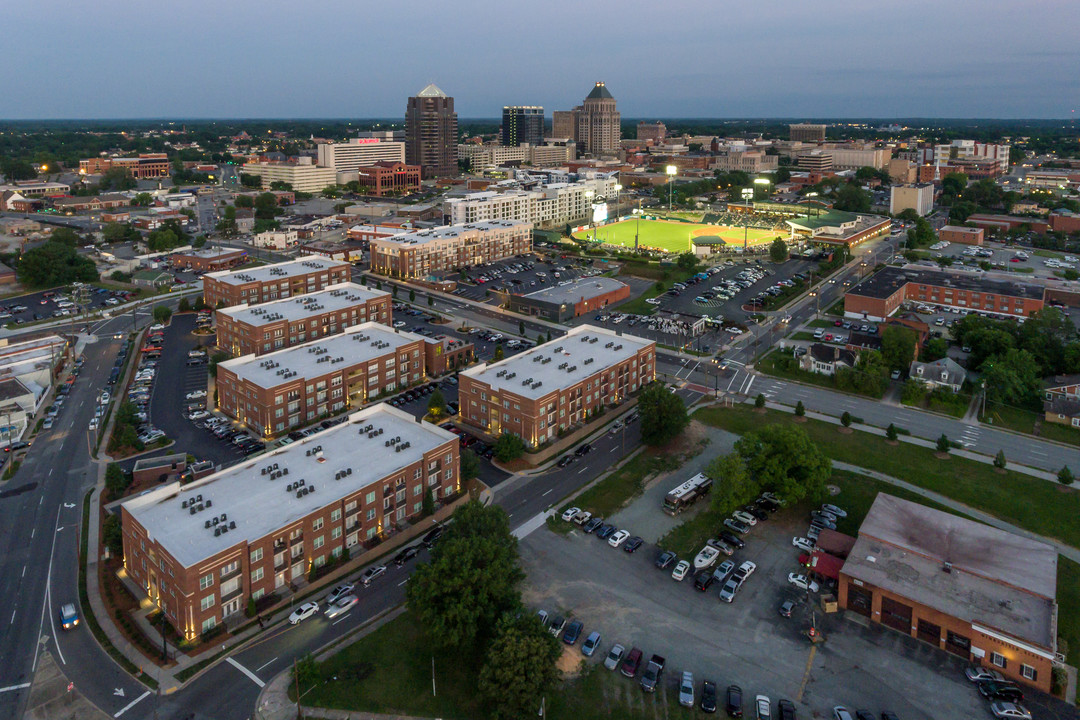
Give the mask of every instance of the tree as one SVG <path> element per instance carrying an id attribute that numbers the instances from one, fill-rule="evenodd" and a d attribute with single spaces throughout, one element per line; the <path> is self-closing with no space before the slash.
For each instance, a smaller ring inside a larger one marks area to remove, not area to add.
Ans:
<path id="1" fill-rule="evenodd" d="M 948 343 L 944 338 L 931 338 L 924 346 L 920 355 L 921 362 L 932 362 L 947 357 Z"/>
<path id="2" fill-rule="evenodd" d="M 89 259 L 78 254 L 74 247 L 62 242 L 56 242 L 51 239 L 44 244 L 26 251 L 18 262 L 16 269 L 20 282 L 31 287 L 52 287 L 69 284 L 76 281 L 91 282 L 99 280 L 99 275 L 93 262 Z"/>
<path id="3" fill-rule="evenodd" d="M 240 208 L 254 208 L 254 199 L 249 195 L 239 195 L 235 197 L 234 202 L 235 207 Z"/>
<path id="4" fill-rule="evenodd" d="M 130 175 L 126 169 L 118 167 L 113 167 L 103 173 L 98 184 L 99 191 L 124 191 L 134 189 L 137 185 L 137 181 Z"/>
<path id="5" fill-rule="evenodd" d="M 890 423 L 886 430 L 886 437 L 889 441 L 896 442 L 898 437 L 898 432 L 894 424 Z"/>
<path id="6" fill-rule="evenodd" d="M 103 540 L 111 555 L 117 558 L 123 557 L 123 533 L 121 523 L 119 517 L 115 514 L 109 513 L 103 522 L 102 527 L 102 534 Z"/>
<path id="7" fill-rule="evenodd" d="M 1058 482 L 1067 486 L 1072 485 L 1075 479 L 1073 474 L 1069 467 L 1066 464 L 1059 472 L 1057 476 Z"/>
<path id="8" fill-rule="evenodd" d="M 171 317 L 172 311 L 167 305 L 156 305 L 153 310 L 153 317 L 157 323 L 166 324 Z"/>
<path id="9" fill-rule="evenodd" d="M 410 289 L 409 294 L 409 302 L 415 302 L 416 295 L 414 289 Z"/>
<path id="10" fill-rule="evenodd" d="M 710 492 L 710 506 L 717 514 L 726 515 L 754 499 L 759 493 L 760 485 L 750 474 L 744 458 L 736 452 L 714 458 L 704 471 L 708 477 L 722 478 L 722 481 L 714 484 Z"/>
<path id="11" fill-rule="evenodd" d="M 526 449 L 524 440 L 518 435 L 504 431 L 495 442 L 494 447 L 494 454 L 497 459 L 503 462 L 509 462 L 522 456 Z"/>
<path id="12" fill-rule="evenodd" d="M 130 486 L 131 482 L 118 463 L 109 463 L 106 470 L 105 479 L 106 488 L 113 499 L 121 497 L 126 489 Z"/>
<path id="13" fill-rule="evenodd" d="M 392 295 L 395 300 L 398 296 L 399 287 L 395 284 L 392 289 Z"/>
<path id="14" fill-rule="evenodd" d="M 760 392 L 755 399 L 755 407 L 759 409 L 766 407 L 766 400 L 765 396 Z"/>
<path id="15" fill-rule="evenodd" d="M 433 307 L 434 305 L 434 298 L 432 295 L 428 295 L 427 298 L 427 303 L 429 307 Z"/>
<path id="16" fill-rule="evenodd" d="M 188 298 L 184 297 L 179 301 L 177 312 L 182 313 L 191 312 L 191 304 Z"/>
<path id="17" fill-rule="evenodd" d="M 21 159 L 13 157 L 0 158 L 0 174 L 3 174 L 8 182 L 12 182 L 20 180 L 31 180 L 37 178 L 38 174 L 33 165 Z"/>
<path id="18" fill-rule="evenodd" d="M 684 252 L 679 255 L 676 261 L 677 267 L 684 270 L 692 270 L 696 268 L 699 262 L 697 256 L 692 252 Z"/>
<path id="19" fill-rule="evenodd" d="M 781 263 L 788 259 L 789 253 L 787 245 L 782 238 L 777 237 L 770 245 L 770 260 L 775 263 Z"/>
<path id="20" fill-rule="evenodd" d="M 661 383 L 652 383 L 640 393 L 638 404 L 640 416 L 640 429 L 642 442 L 652 446 L 663 445 L 681 433 L 689 421 L 684 400 Z"/>
<path id="21" fill-rule="evenodd" d="M 805 417 L 805 408 L 801 400 L 797 402 L 794 413 L 796 417 Z"/>
<path id="22" fill-rule="evenodd" d="M 236 207 L 232 205 L 227 205 L 224 209 L 222 217 L 218 222 L 216 226 L 217 230 L 227 237 L 232 237 L 238 234 L 239 230 L 236 220 Z"/>
<path id="23" fill-rule="evenodd" d="M 1010 349 L 1002 356 L 992 357 L 980 366 L 986 388 L 987 399 L 994 402 L 1023 407 L 1037 407 L 1040 399 L 1041 377 L 1037 363 L 1033 355 L 1025 350 Z"/>
<path id="24" fill-rule="evenodd" d="M 153 197 L 150 193 L 144 192 L 140 192 L 134 196 L 131 202 L 132 206 L 145 207 L 150 205 L 153 201 Z"/>
<path id="25" fill-rule="evenodd" d="M 994 467 L 1000 469 L 1005 469 L 1007 464 L 1007 460 L 1005 455 L 1003 449 L 1000 449 L 994 459 L 993 464 Z"/>
<path id="26" fill-rule="evenodd" d="M 758 488 L 772 490 L 790 502 L 797 502 L 805 498 L 818 502 L 825 495 L 825 485 L 832 473 L 831 461 L 802 428 L 790 425 L 768 425 L 760 429 L 749 432 L 735 443 L 734 451 L 743 459 L 749 476 L 753 478 Z"/>
<path id="27" fill-rule="evenodd" d="M 945 196 L 960 197 L 967 186 L 968 178 L 966 174 L 958 172 L 949 172 L 943 177 L 941 182 L 942 194 Z"/>
<path id="28" fill-rule="evenodd" d="M 494 349 L 493 362 L 497 362 L 502 360 L 505 356 L 505 352 L 501 343 L 498 343 Z"/>
<path id="29" fill-rule="evenodd" d="M 151 231 L 147 236 L 147 245 L 150 251 L 155 252 L 162 252 L 170 250 L 183 244 L 182 238 L 171 228 L 164 227 Z"/>
<path id="30" fill-rule="evenodd" d="M 261 188 L 261 177 L 254 175 L 243 173 L 239 175 L 241 184 L 243 187 L 254 188 Z"/>
<path id="31" fill-rule="evenodd" d="M 561 653 L 558 640 L 545 630 L 531 613 L 524 613 L 519 616 L 506 615 L 498 623 L 493 640 L 478 677 L 478 688 L 482 697 L 492 709 L 492 717 L 501 720 L 524 718 L 534 715 L 542 702 L 544 695 L 554 687 L 560 675 L 556 665 Z"/>
<path id="32" fill-rule="evenodd" d="M 842 415 L 841 420 L 842 427 L 849 428 L 852 422 L 852 417 L 850 412 L 845 411 Z"/>
<path id="33" fill-rule="evenodd" d="M 524 336 L 525 334 L 525 325 L 523 321 L 519 321 L 519 327 L 518 334 Z"/>
<path id="34" fill-rule="evenodd" d="M 74 229 L 63 227 L 59 227 L 54 229 L 50 236 L 50 240 L 57 243 L 62 243 L 71 247 L 76 247 L 83 244 L 83 240 Z"/>
<path id="35" fill-rule="evenodd" d="M 479 459 L 475 453 L 468 448 L 461 450 L 460 457 L 460 476 L 463 482 L 474 479 L 479 476 L 480 464 Z"/>
<path id="36" fill-rule="evenodd" d="M 447 409 L 445 399 L 440 389 L 436 388 L 429 397 L 428 406 L 428 412 L 433 416 L 437 418 L 446 413 Z"/>
<path id="37" fill-rule="evenodd" d="M 192 243 L 192 245 L 195 249 L 199 249 L 205 246 L 207 242 L 207 235 L 198 235 Z"/>
<path id="38" fill-rule="evenodd" d="M 871 195 L 856 184 L 848 183 L 843 186 L 835 195 L 834 204 L 834 208 L 838 210 L 850 212 L 865 212 L 869 211 L 872 203 L 872 199 Z"/>
<path id="39" fill-rule="evenodd" d="M 903 326 L 889 325 L 882 332 L 882 355 L 888 367 L 893 370 L 906 370 L 915 358 L 915 351 L 917 340 L 915 332 L 911 329 Z"/>
<path id="40" fill-rule="evenodd" d="M 422 507 L 421 512 L 423 517 L 427 517 L 433 514 L 435 510 L 434 496 L 430 487 L 425 489 L 422 501 Z"/>
<path id="41" fill-rule="evenodd" d="M 500 617 L 520 606 L 519 585 L 525 576 L 518 565 L 517 539 L 511 534 L 507 514 L 498 505 L 484 506 L 477 501 L 470 501 L 455 511 L 443 537 L 432 549 L 430 561 L 418 564 L 407 582 L 406 596 L 409 607 L 417 616 L 433 644 L 444 649 L 471 649 L 482 645 L 492 634 Z"/>
<path id="42" fill-rule="evenodd" d="M 942 434 L 938 439 L 936 444 L 936 448 L 938 452 L 943 453 L 948 453 L 950 449 L 951 444 L 946 434 L 942 432 Z"/>
<path id="43" fill-rule="evenodd" d="M 140 236 L 137 230 L 126 223 L 110 222 L 103 227 L 102 232 L 102 236 L 105 242 L 113 243 L 133 240 L 137 240 Z"/>
<path id="44" fill-rule="evenodd" d="M 896 215 L 896 218 L 905 222 L 916 222 L 919 220 L 920 216 L 916 210 L 912 208 L 906 208 Z"/>

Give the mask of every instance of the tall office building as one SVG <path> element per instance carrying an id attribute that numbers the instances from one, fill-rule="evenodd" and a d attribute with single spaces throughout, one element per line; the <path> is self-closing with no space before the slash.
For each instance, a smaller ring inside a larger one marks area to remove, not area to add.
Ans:
<path id="1" fill-rule="evenodd" d="M 573 139 L 575 136 L 574 125 L 574 110 L 568 111 L 553 111 L 553 115 L 552 132 L 550 137 L 558 139 Z"/>
<path id="2" fill-rule="evenodd" d="M 501 144 L 506 147 L 525 145 L 539 146 L 543 144 L 544 138 L 544 111 L 542 106 L 504 106 L 502 115 Z"/>
<path id="3" fill-rule="evenodd" d="M 599 80 L 581 105 L 574 109 L 575 140 L 587 155 L 595 155 L 615 152 L 619 149 L 621 136 L 621 117 L 616 108 L 616 101 L 603 82 Z"/>
<path id="4" fill-rule="evenodd" d="M 826 134 L 826 125 L 822 124 L 803 123 L 789 124 L 790 141 L 815 142 L 824 142 Z"/>
<path id="5" fill-rule="evenodd" d="M 420 165 L 424 179 L 457 174 L 458 119 L 454 107 L 454 99 L 448 96 L 434 84 L 429 84 L 415 96 L 408 99 L 406 115 L 406 162 L 410 165 Z"/>

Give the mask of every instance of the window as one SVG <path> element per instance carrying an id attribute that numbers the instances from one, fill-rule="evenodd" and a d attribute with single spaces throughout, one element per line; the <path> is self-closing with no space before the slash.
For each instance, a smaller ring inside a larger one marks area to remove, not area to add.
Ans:
<path id="1" fill-rule="evenodd" d="M 200 578 L 200 589 L 204 590 L 210 587 L 214 584 L 214 577 L 212 573 L 204 576 Z"/>
<path id="2" fill-rule="evenodd" d="M 373 490 L 373 492 L 368 492 L 365 498 L 365 504 L 374 504 L 376 500 L 376 494 Z"/>
<path id="3" fill-rule="evenodd" d="M 313 548 L 316 549 L 323 547 L 324 543 L 324 536 L 320 535 L 315 538 L 313 544 Z"/>
<path id="4" fill-rule="evenodd" d="M 345 507 L 345 512 L 350 512 L 356 509 L 358 502 L 354 500 L 347 503 Z"/>
<path id="5" fill-rule="evenodd" d="M 251 563 L 255 563 L 260 561 L 263 557 L 263 548 L 257 548 L 251 551 L 250 555 Z"/>
<path id="6" fill-rule="evenodd" d="M 238 576 L 222 583 L 221 592 L 223 598 L 232 594 L 239 588 L 240 579 Z"/>
<path id="7" fill-rule="evenodd" d="M 316 531 L 322 528 L 324 524 L 323 518 L 318 518 L 313 521 L 312 529 Z"/>
<path id="8" fill-rule="evenodd" d="M 340 521 L 341 517 L 341 509 L 334 509 L 331 513 L 331 522 L 336 522 Z"/>
<path id="9" fill-rule="evenodd" d="M 331 532 L 332 539 L 337 539 L 341 537 L 342 531 L 341 527 L 334 527 Z"/>
<path id="10" fill-rule="evenodd" d="M 215 603 L 215 595 L 211 594 L 202 598 L 201 603 L 201 607 L 202 611 L 205 611 L 212 607 Z"/>
<path id="11" fill-rule="evenodd" d="M 264 571 L 262 568 L 258 568 L 251 573 L 251 581 L 253 584 L 261 580 L 264 576 Z"/>
<path id="12" fill-rule="evenodd" d="M 202 633 L 205 633 L 213 629 L 216 625 L 216 619 L 212 617 L 205 620 L 202 624 Z"/>
<path id="13" fill-rule="evenodd" d="M 1036 669 L 1031 666 L 1025 664 L 1021 664 L 1021 674 L 1024 678 L 1033 682 L 1037 680 L 1037 673 Z"/>
<path id="14" fill-rule="evenodd" d="M 993 665 L 1000 668 L 1006 668 L 1007 663 L 1005 657 L 995 652 L 991 652 L 990 656 L 990 660 Z"/>
<path id="15" fill-rule="evenodd" d="M 260 599 L 265 595 L 265 591 L 261 588 L 251 593 L 251 598 L 256 601 Z"/>
<path id="16" fill-rule="evenodd" d="M 221 577 L 223 578 L 237 570 L 239 566 L 239 561 L 235 560 L 221 567 Z"/>
<path id="17" fill-rule="evenodd" d="M 372 508 L 367 511 L 367 520 L 370 521 L 374 520 L 376 515 L 376 509 Z"/>

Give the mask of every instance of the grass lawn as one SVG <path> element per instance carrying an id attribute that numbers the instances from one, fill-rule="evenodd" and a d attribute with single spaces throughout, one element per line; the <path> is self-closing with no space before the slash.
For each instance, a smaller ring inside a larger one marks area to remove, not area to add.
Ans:
<path id="1" fill-rule="evenodd" d="M 887 444 L 884 438 L 857 432 L 847 435 L 838 432 L 836 426 L 822 421 L 809 420 L 801 425 L 815 443 L 832 458 L 897 477 L 996 516 L 1018 526 L 1080 548 L 1080 523 L 1075 522 L 1080 510 L 1080 491 L 1014 472 L 998 473 L 989 465 L 953 456 L 946 460 L 939 460 L 932 449 L 905 443 L 895 447 Z M 748 406 L 739 405 L 733 408 L 704 408 L 694 414 L 695 419 L 740 434 L 760 427 L 765 422 L 796 425 L 792 414 L 769 410 L 765 419 Z"/>
<path id="2" fill-rule="evenodd" d="M 742 246 L 744 239 L 744 228 L 657 220 L 624 221 L 575 233 L 574 238 L 581 240 L 592 239 L 611 245 L 633 248 L 637 236 L 639 248 L 654 248 L 673 253 L 691 252 L 692 248 L 690 239 L 692 233 L 705 236 L 719 236 L 730 244 Z M 748 244 L 755 245 L 772 242 L 781 232 L 750 227 L 747 234 Z"/>
<path id="3" fill-rule="evenodd" d="M 1036 256 L 1050 258 L 1061 259 L 1065 256 L 1060 253 L 1044 249 L 1037 249 L 1032 252 Z"/>
<path id="4" fill-rule="evenodd" d="M 791 337 L 792 340 L 803 341 L 814 341 L 815 339 L 813 333 L 808 332 L 804 331 L 794 333 Z"/>
<path id="5" fill-rule="evenodd" d="M 930 393 L 916 402 L 902 399 L 901 403 L 907 406 L 925 409 L 959 418 L 964 416 L 971 402 L 972 397 L 971 393 L 962 392 L 954 394 L 947 391 L 935 393 Z"/>
<path id="6" fill-rule="evenodd" d="M 1058 621 L 1058 634 L 1065 639 L 1068 645 L 1067 659 L 1070 664 L 1076 666 L 1080 661 L 1080 564 L 1067 558 L 1059 555 L 1058 564 L 1058 590 L 1057 599 L 1059 604 Z"/>
<path id="7" fill-rule="evenodd" d="M 841 299 L 824 311 L 825 314 L 834 315 L 839 317 L 843 317 L 844 313 L 844 301 L 845 300 Z"/>
<path id="8" fill-rule="evenodd" d="M 981 422 L 1023 433 L 1034 435 L 1047 439 L 1080 446 L 1080 429 L 1076 429 L 1069 426 L 1046 422 L 1043 414 L 1018 408 L 989 403 L 987 403 L 987 413 L 979 418 Z M 1039 429 L 1037 433 L 1034 431 L 1037 423 Z"/>
<path id="9" fill-rule="evenodd" d="M 796 368 L 784 368 L 777 361 L 783 356 L 789 356 L 791 352 L 777 349 L 770 352 L 761 358 L 756 365 L 756 369 L 769 375 L 785 379 L 827 388 L 838 391 L 877 399 L 880 396 L 858 393 L 853 390 L 837 390 L 836 383 L 833 377 Z M 796 333 L 792 340 L 814 339 L 811 334 L 809 338 L 801 337 L 807 333 Z"/>
<path id="10" fill-rule="evenodd" d="M 810 327 L 823 328 L 835 328 L 835 322 L 830 320 L 818 319 L 810 322 L 809 325 Z"/>

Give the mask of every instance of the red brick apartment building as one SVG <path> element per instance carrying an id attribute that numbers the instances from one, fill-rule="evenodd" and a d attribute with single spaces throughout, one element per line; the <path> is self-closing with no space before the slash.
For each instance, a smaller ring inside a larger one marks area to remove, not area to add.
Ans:
<path id="1" fill-rule="evenodd" d="M 168 177 L 170 173 L 170 165 L 167 155 L 163 153 L 147 153 L 131 158 L 116 158 L 102 157 L 80 160 L 79 174 L 102 174 L 113 168 L 122 168 L 130 175 L 139 179 Z"/>
<path id="2" fill-rule="evenodd" d="M 964 659 L 998 671 L 1008 678 L 1049 693 L 1053 666 L 1057 663 L 1057 550 L 1051 545 L 881 493 L 876 498 L 839 573 L 839 606 Z"/>
<path id="3" fill-rule="evenodd" d="M 954 274 L 933 270 L 916 270 L 889 266 L 871 276 L 845 294 L 845 313 L 847 317 L 865 319 L 879 322 L 890 316 L 905 302 L 914 302 L 949 308 L 955 307 L 994 316 L 1027 317 L 1044 307 L 1044 288 L 1013 282 L 989 280 L 978 274 Z"/>
<path id="4" fill-rule="evenodd" d="M 505 431 L 518 435 L 530 446 L 535 447 L 557 437 L 560 431 L 584 422 L 592 412 L 602 408 L 617 406 L 639 389 L 655 379 L 655 342 L 590 325 L 582 325 L 572 329 L 566 335 L 496 363 L 470 368 L 459 373 L 459 419 L 495 436 Z"/>
<path id="5" fill-rule="evenodd" d="M 390 530 L 420 516 L 425 491 L 430 490 L 438 503 L 460 492 L 458 437 L 435 425 L 421 422 L 400 410 L 381 404 L 352 414 L 347 422 L 274 451 L 187 484 L 171 483 L 125 502 L 121 507 L 125 571 L 189 641 L 239 615 L 251 599 L 257 600 L 296 581 L 349 548 L 385 537 Z"/>
<path id="6" fill-rule="evenodd" d="M 309 255 L 289 261 L 241 270 L 209 273 L 203 276 L 204 303 L 212 307 L 230 307 L 243 304 L 256 304 L 322 290 L 328 286 L 351 280 L 349 263 L 319 256 Z"/>
<path id="7" fill-rule="evenodd" d="M 360 187 L 365 189 L 366 194 L 380 197 L 389 193 L 406 194 L 419 191 L 421 186 L 421 167 L 417 165 L 409 165 L 399 162 L 379 161 L 369 166 L 362 166 L 358 168 L 358 182 Z"/>
<path id="8" fill-rule="evenodd" d="M 242 305 L 216 310 L 217 346 L 234 356 L 263 354 L 287 348 L 322 337 L 336 334 L 350 327 L 372 321 L 389 326 L 392 321 L 391 297 L 389 292 L 366 288 L 351 282 L 330 285 L 322 291 L 278 300 L 252 306 Z"/>
<path id="9" fill-rule="evenodd" d="M 398 331 L 376 322 L 368 322 L 345 329 L 335 335 L 263 355 L 247 355 L 217 364 L 218 409 L 267 437 L 276 436 L 331 415 L 362 406 L 379 397 L 425 381 L 428 377 L 445 371 L 447 365 L 471 356 L 472 345 L 443 338 L 432 339 L 416 334 Z"/>
<path id="10" fill-rule="evenodd" d="M 371 237 L 371 271 L 400 278 L 424 278 L 436 272 L 449 271 L 470 267 L 530 252 L 532 248 L 532 223 L 512 220 L 492 220 L 466 224 L 451 225 L 381 238 Z"/>

